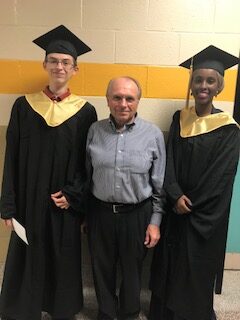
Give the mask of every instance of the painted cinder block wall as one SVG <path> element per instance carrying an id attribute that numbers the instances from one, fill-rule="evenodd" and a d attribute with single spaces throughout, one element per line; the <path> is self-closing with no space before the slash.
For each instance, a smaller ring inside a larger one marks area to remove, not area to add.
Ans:
<path id="1" fill-rule="evenodd" d="M 46 82 L 46 76 L 41 67 L 45 52 L 32 43 L 33 39 L 62 23 L 69 28 L 91 47 L 93 51 L 79 58 L 79 73 L 71 83 L 71 90 L 83 96 L 95 105 L 100 119 L 108 116 L 108 109 L 104 98 L 106 86 L 110 78 L 119 75 L 129 75 L 137 78 L 141 83 L 143 90 L 143 98 L 140 103 L 139 115 L 155 123 L 167 134 L 172 115 L 175 110 L 183 107 L 186 94 L 188 78 L 188 71 L 178 67 L 179 63 L 210 44 L 213 44 L 238 56 L 240 47 L 240 24 L 239 15 L 240 4 L 238 0 L 170 0 L 70 0 L 62 3 L 56 0 L 49 1 L 25 0 L 9 0 L 0 2 L 0 66 L 1 70 L 0 93 L 0 177 L 1 179 L 5 144 L 5 134 L 12 104 L 17 97 L 22 94 L 43 89 Z M 240 202 L 240 169 L 235 184 L 232 205 L 226 264 L 226 268 L 240 268 L 240 237 L 237 227 L 240 222 L 239 212 Z M 236 67 L 226 72 L 225 80 L 226 84 L 225 89 L 216 100 L 215 105 L 232 113 L 235 89 Z M 9 233 L 1 223 L 0 232 L 0 261 L 4 261 L 9 237 Z"/>

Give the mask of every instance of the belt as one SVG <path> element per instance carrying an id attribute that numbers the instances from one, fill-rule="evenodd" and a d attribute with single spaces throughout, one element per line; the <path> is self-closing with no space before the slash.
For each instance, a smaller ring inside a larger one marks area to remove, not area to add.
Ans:
<path id="1" fill-rule="evenodd" d="M 115 203 L 107 202 L 101 200 L 97 198 L 95 198 L 98 203 L 104 207 L 105 207 L 112 210 L 111 211 L 115 214 L 122 213 L 126 213 L 131 211 L 142 206 L 143 205 L 147 202 L 150 201 L 151 198 L 148 198 L 144 200 L 141 202 L 134 204 Z"/>

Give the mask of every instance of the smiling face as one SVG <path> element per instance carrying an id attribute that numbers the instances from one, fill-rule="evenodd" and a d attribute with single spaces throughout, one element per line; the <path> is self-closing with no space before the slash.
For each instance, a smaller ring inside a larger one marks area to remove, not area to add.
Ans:
<path id="1" fill-rule="evenodd" d="M 68 82 L 72 76 L 76 73 L 78 69 L 72 56 L 68 54 L 56 53 L 51 53 L 49 54 L 48 54 L 43 64 L 44 69 L 48 72 L 49 78 L 49 84 L 52 86 L 56 87 L 67 86 Z"/>
<path id="2" fill-rule="evenodd" d="M 132 80 L 128 78 L 118 78 L 111 81 L 108 88 L 107 95 L 107 100 L 111 115 L 113 116 L 118 126 L 122 127 L 126 124 L 131 122 L 134 118 L 137 111 L 138 103 L 139 103 L 140 95 L 139 89 L 136 83 Z"/>
<path id="3" fill-rule="evenodd" d="M 196 106 L 208 106 L 212 105 L 212 101 L 214 97 L 215 96 L 221 91 L 220 76 L 217 72 L 216 70 L 210 69 L 198 69 L 193 72 L 191 84 L 191 89 L 193 97 L 194 97 Z"/>

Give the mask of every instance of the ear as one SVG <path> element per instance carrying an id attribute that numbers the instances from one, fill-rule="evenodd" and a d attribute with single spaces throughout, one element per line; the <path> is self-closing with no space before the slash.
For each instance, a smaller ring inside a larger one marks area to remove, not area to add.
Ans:
<path id="1" fill-rule="evenodd" d="M 44 59 L 43 63 L 43 67 L 45 71 L 46 69 L 46 61 Z"/>
<path id="2" fill-rule="evenodd" d="M 107 104 L 109 108 L 109 100 L 110 100 L 108 96 L 106 96 Z"/>
<path id="3" fill-rule="evenodd" d="M 76 75 L 76 74 L 79 70 L 78 66 L 74 66 L 73 68 L 72 75 Z"/>

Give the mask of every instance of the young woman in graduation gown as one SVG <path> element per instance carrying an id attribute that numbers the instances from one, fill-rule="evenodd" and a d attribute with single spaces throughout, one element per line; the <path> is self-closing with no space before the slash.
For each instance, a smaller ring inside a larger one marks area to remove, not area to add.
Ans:
<path id="1" fill-rule="evenodd" d="M 211 45 L 204 53 L 204 62 L 199 56 L 195 56 L 195 66 L 190 82 L 191 91 L 195 101 L 195 106 L 182 109 L 174 114 L 169 134 L 167 146 L 167 165 L 164 185 L 168 201 L 165 215 L 161 227 L 161 239 L 154 253 L 150 285 L 152 292 L 149 319 L 154 320 L 204 320 L 217 319 L 213 307 L 213 297 L 214 287 L 217 282 L 217 292 L 221 292 L 221 278 L 223 269 L 230 205 L 234 180 L 238 164 L 240 140 L 238 124 L 229 115 L 213 106 L 213 98 L 220 93 L 224 86 L 223 77 L 224 69 L 230 66 L 224 64 L 219 69 L 219 64 L 209 58 L 204 65 L 206 58 L 213 49 L 214 58 L 219 51 Z M 237 57 L 231 64 L 237 63 Z"/>

